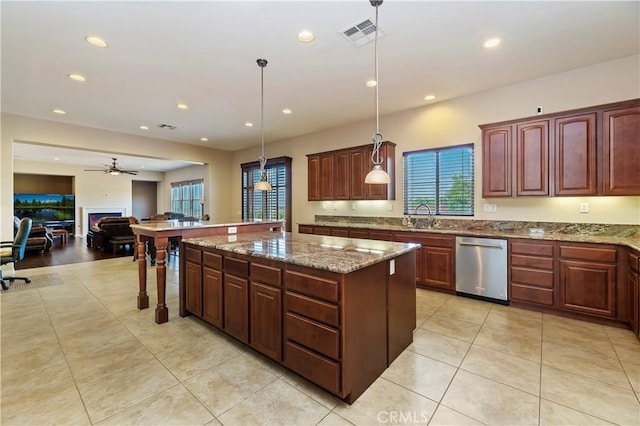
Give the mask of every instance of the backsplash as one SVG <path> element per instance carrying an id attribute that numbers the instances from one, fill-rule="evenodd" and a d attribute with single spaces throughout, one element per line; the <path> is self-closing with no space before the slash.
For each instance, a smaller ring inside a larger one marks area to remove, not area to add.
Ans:
<path id="1" fill-rule="evenodd" d="M 618 237 L 628 237 L 640 233 L 640 225 L 629 225 L 581 223 L 542 222 L 520 221 L 499 221 L 464 219 L 441 219 L 436 217 L 435 222 L 431 229 L 461 230 L 510 231 L 515 232 L 519 231 L 527 232 L 533 229 L 540 229 L 547 233 L 554 233 L 613 236 Z M 403 217 L 381 217 L 349 216 L 315 215 L 315 223 L 358 224 L 366 224 L 388 226 L 403 226 Z M 412 220 L 416 223 L 415 228 L 427 228 L 427 219 L 413 216 Z"/>

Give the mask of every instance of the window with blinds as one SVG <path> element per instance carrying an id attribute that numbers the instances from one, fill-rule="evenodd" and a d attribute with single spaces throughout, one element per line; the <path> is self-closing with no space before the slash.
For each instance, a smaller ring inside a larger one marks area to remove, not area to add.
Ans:
<path id="1" fill-rule="evenodd" d="M 404 215 L 428 214 L 428 209 L 422 207 L 416 212 L 417 208 L 424 204 L 428 205 L 436 215 L 468 216 L 474 214 L 474 144 L 470 144 L 408 152 L 403 153 L 404 175 Z"/>
<path id="2" fill-rule="evenodd" d="M 171 211 L 184 214 L 186 216 L 202 218 L 204 186 L 202 179 L 188 181 L 176 182 L 171 183 Z"/>
<path id="3" fill-rule="evenodd" d="M 268 160 L 265 168 L 268 182 L 272 185 L 272 191 L 254 191 L 254 186 L 260 179 L 259 161 L 241 164 L 242 172 L 242 221 L 268 221 L 272 220 L 285 221 L 285 230 L 291 233 L 291 157 L 281 157 Z"/>

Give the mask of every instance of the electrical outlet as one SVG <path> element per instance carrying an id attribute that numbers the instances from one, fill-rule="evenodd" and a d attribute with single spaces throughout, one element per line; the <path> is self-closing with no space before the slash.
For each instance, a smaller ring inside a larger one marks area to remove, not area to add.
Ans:
<path id="1" fill-rule="evenodd" d="M 484 204 L 483 206 L 484 212 L 497 212 L 497 205 L 495 204 Z"/>
<path id="2" fill-rule="evenodd" d="M 389 203 L 387 207 L 388 212 L 389 211 L 393 211 L 393 204 Z"/>
<path id="3" fill-rule="evenodd" d="M 356 204 L 354 203 L 351 204 L 351 209 L 354 210 L 356 210 Z"/>
<path id="4" fill-rule="evenodd" d="M 588 213 L 589 211 L 589 207 L 588 203 L 580 203 L 580 212 L 583 213 Z"/>

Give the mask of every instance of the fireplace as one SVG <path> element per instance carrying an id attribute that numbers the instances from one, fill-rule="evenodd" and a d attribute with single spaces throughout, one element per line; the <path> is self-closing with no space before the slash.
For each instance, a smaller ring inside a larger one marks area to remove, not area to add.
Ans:
<path id="1" fill-rule="evenodd" d="M 89 207 L 91 208 L 83 207 L 82 210 L 82 236 L 86 235 L 89 230 L 91 226 L 97 224 L 101 217 L 119 217 L 126 216 L 127 212 L 125 207 Z"/>

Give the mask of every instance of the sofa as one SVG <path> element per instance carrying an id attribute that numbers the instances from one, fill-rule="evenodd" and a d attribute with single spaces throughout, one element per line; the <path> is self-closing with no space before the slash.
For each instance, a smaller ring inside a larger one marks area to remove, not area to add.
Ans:
<path id="1" fill-rule="evenodd" d="M 96 225 L 92 226 L 87 235 L 87 245 L 91 247 L 98 248 L 105 250 L 108 248 L 112 249 L 114 254 L 120 249 L 128 245 L 133 249 L 135 245 L 135 237 L 129 224 L 138 222 L 135 218 L 125 217 L 102 217 Z"/>
<path id="2" fill-rule="evenodd" d="M 25 252 L 37 252 L 42 254 L 50 249 L 53 243 L 53 235 L 51 229 L 41 224 L 33 224 L 28 237 Z M 14 236 L 20 224 L 20 218 L 14 215 Z"/>

